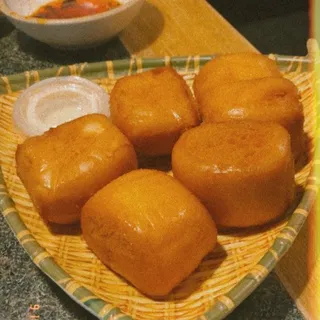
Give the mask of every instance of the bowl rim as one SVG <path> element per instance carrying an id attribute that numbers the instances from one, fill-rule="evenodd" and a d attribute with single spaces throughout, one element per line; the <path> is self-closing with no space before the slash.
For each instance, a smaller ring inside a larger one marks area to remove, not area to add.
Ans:
<path id="1" fill-rule="evenodd" d="M 25 16 L 21 15 L 10 9 L 10 7 L 6 4 L 6 0 L 0 0 L 0 11 L 9 18 L 18 21 L 36 25 L 55 25 L 57 26 L 62 25 L 79 24 L 92 21 L 102 20 L 110 16 L 116 15 L 128 9 L 134 5 L 140 2 L 144 2 L 144 0 L 129 0 L 126 2 L 121 4 L 120 6 L 104 12 L 86 16 L 82 17 L 73 18 L 65 19 L 54 19 L 38 18 L 29 16 Z"/>

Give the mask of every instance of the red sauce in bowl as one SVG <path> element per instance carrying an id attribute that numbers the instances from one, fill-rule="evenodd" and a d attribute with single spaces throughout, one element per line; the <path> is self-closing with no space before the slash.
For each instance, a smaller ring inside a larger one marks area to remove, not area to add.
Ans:
<path id="1" fill-rule="evenodd" d="M 67 19 L 81 17 L 95 14 L 107 11 L 114 8 L 120 6 L 119 2 L 115 0 L 57 0 L 48 3 L 39 8 L 36 12 L 31 15 L 32 17 L 50 19 Z"/>

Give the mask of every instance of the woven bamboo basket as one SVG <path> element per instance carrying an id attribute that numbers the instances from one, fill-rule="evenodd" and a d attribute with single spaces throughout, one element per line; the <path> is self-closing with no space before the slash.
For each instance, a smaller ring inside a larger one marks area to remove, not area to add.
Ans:
<path id="1" fill-rule="evenodd" d="M 205 258 L 197 269 L 169 295 L 160 301 L 153 300 L 141 294 L 123 279 L 104 266 L 88 248 L 80 234 L 59 234 L 51 232 L 34 208 L 27 192 L 17 176 L 14 157 L 17 145 L 22 140 L 12 129 L 12 107 L 21 92 L 35 82 L 53 76 L 77 75 L 92 79 L 110 93 L 117 78 L 127 75 L 138 73 L 151 68 L 170 64 L 175 67 L 191 87 L 195 75 L 204 63 L 210 60 L 213 56 L 200 56 L 172 58 L 167 57 L 159 59 L 135 59 L 89 64 L 84 64 L 39 71 L 30 71 L 23 74 L 0 78 L 0 156 L 2 173 L 0 177 L 0 208 L 12 230 L 35 264 L 75 300 L 100 319 L 119 320 L 137 319 L 142 320 L 159 319 L 163 320 L 222 319 L 230 312 L 257 287 L 291 245 L 305 220 L 315 199 L 316 192 L 315 179 L 312 172 L 312 156 L 314 145 L 313 133 L 315 122 L 312 88 L 312 73 L 308 69 L 309 64 L 307 58 L 297 57 L 271 56 L 277 62 L 283 74 L 297 85 L 300 91 L 305 114 L 305 131 L 308 142 L 308 152 L 307 159 L 302 159 L 304 165 L 296 175 L 296 181 L 302 191 L 297 196 L 297 206 L 283 219 L 274 224 L 258 230 L 220 234 L 218 238 L 218 247 Z"/>

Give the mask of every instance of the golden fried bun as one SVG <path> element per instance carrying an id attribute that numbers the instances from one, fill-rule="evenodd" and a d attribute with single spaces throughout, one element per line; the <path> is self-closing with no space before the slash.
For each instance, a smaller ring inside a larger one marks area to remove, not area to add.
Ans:
<path id="1" fill-rule="evenodd" d="M 304 139 L 303 125 L 304 121 L 303 107 L 299 100 L 298 88 L 289 80 L 282 78 L 269 77 L 269 78 L 241 81 L 220 86 L 219 88 L 206 92 L 203 96 L 202 103 L 200 108 L 203 120 L 206 122 L 222 122 L 232 120 L 242 120 L 271 121 L 276 122 L 284 126 L 288 131 L 291 137 L 291 146 L 295 159 L 303 151 Z"/>
<path id="2" fill-rule="evenodd" d="M 151 296 L 162 296 L 167 294 L 193 271 L 197 267 L 204 256 L 214 248 L 217 240 L 217 233 L 215 225 L 208 212 L 198 199 L 177 180 L 162 172 L 155 170 L 135 170 L 116 179 L 95 194 L 85 205 L 82 210 L 81 223 L 84 238 L 88 245 L 102 262 L 129 281 L 140 291 Z"/>
<path id="3" fill-rule="evenodd" d="M 190 90 L 183 78 L 171 67 L 163 67 L 135 75 L 122 78 L 117 81 L 111 93 L 110 101 L 111 107 L 111 117 L 113 122 L 129 139 L 134 145 L 138 152 L 150 156 L 154 156 L 170 154 L 175 143 L 181 134 L 186 130 L 197 125 L 199 122 L 197 109 Z"/>
<path id="4" fill-rule="evenodd" d="M 174 176 L 178 179 L 198 197 L 208 209 L 218 226 L 225 227 L 247 227 L 265 224 L 284 214 L 294 197 L 294 169 L 290 143 L 290 137 L 287 131 L 277 123 L 263 123 L 247 121 L 235 121 L 222 123 L 204 124 L 187 132 L 182 135 L 173 149 L 172 158 L 172 168 Z"/>
<path id="5" fill-rule="evenodd" d="M 49 130 L 42 135 L 29 138 L 22 144 L 18 146 L 16 157 L 17 173 L 25 186 L 36 208 L 44 219 L 52 223 L 63 224 L 71 224 L 79 221 L 81 208 L 84 204 L 93 194 L 112 180 L 125 173 L 137 167 L 136 155 L 133 147 L 126 137 L 103 115 L 94 114 L 82 117 Z"/>
<path id="6" fill-rule="evenodd" d="M 282 76 L 275 62 L 267 57 L 261 54 L 249 52 L 243 53 L 235 53 L 218 56 L 207 63 L 203 67 L 195 78 L 193 86 L 195 95 L 198 102 L 201 104 L 202 96 L 206 91 L 211 90 L 221 85 L 238 81 L 263 78 L 268 77 L 282 77 Z"/>

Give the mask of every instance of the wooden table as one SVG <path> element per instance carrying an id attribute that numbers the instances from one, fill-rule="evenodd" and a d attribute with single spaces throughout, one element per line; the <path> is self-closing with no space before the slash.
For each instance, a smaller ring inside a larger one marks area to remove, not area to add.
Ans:
<path id="1" fill-rule="evenodd" d="M 258 51 L 217 12 L 205 0 L 147 0 L 139 16 L 121 36 L 121 40 L 129 52 L 133 55 L 151 57 L 167 55 L 194 55 L 251 51 Z M 308 260 L 308 229 L 315 228 L 312 216 L 302 230 L 289 252 L 280 262 L 276 268 L 276 273 L 306 319 L 317 319 L 320 313 L 315 307 L 314 300 L 315 294 L 315 284 L 320 281 L 314 272 L 315 261 Z"/>

